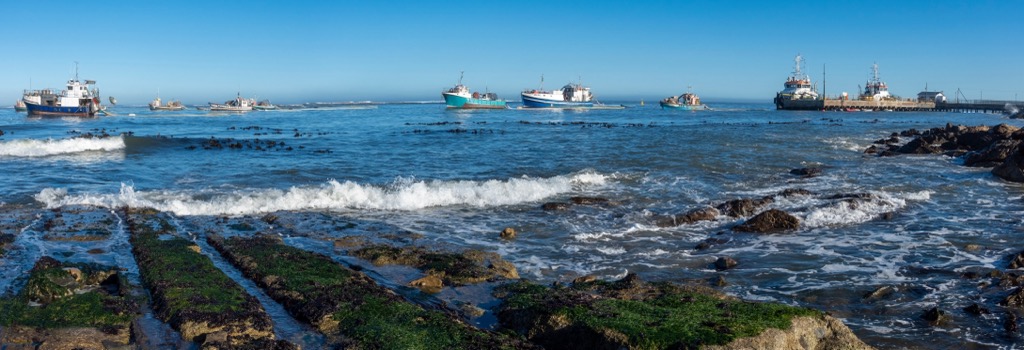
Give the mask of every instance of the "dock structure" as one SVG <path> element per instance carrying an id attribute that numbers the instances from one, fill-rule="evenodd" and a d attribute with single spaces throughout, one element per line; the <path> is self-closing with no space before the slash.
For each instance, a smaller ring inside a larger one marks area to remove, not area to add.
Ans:
<path id="1" fill-rule="evenodd" d="M 834 99 L 802 99 L 800 100 L 788 100 L 782 101 L 777 105 L 778 109 L 787 110 L 820 110 L 833 111 L 856 110 L 864 110 L 881 111 L 885 110 L 898 111 L 928 111 L 935 110 L 936 104 L 933 102 L 921 102 L 905 100 L 856 100 Z"/>
<path id="2" fill-rule="evenodd" d="M 953 102 L 937 103 L 935 107 L 936 111 L 967 112 L 999 113 L 1010 111 L 1015 109 L 1018 110 L 1024 109 L 1024 101 L 992 100 L 972 100 L 968 101 L 957 101 Z"/>
<path id="3" fill-rule="evenodd" d="M 776 106 L 781 110 L 815 110 L 834 111 L 857 110 L 886 111 L 927 111 L 960 112 L 1000 113 L 1014 110 L 1024 110 L 1024 101 L 977 100 L 950 102 L 922 102 L 910 100 L 855 100 L 833 99 L 804 99 L 802 100 L 788 100 L 782 101 Z"/>

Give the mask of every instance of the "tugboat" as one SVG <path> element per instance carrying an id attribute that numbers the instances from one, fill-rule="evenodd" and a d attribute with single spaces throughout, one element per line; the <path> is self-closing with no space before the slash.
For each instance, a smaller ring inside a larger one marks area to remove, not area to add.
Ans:
<path id="1" fill-rule="evenodd" d="M 660 101 L 660 105 L 664 109 L 700 110 L 709 109 L 706 105 L 702 104 L 699 97 L 691 92 L 690 91 L 690 87 L 688 87 L 688 91 L 678 96 L 670 96 Z"/>
<path id="2" fill-rule="evenodd" d="M 162 104 L 162 99 L 158 97 L 149 103 L 150 110 L 157 111 L 157 110 L 164 111 L 178 111 L 186 109 L 186 108 L 181 102 L 176 100 L 170 101 L 166 104 Z"/>
<path id="3" fill-rule="evenodd" d="M 859 97 L 862 100 L 875 101 L 888 100 L 894 98 L 889 92 L 886 84 L 880 80 L 878 72 L 878 66 L 875 62 L 872 67 L 872 79 L 866 82 L 866 85 L 863 92 Z"/>
<path id="4" fill-rule="evenodd" d="M 820 109 L 821 102 L 818 97 L 818 93 L 814 91 L 809 76 L 801 71 L 801 65 L 803 61 L 802 56 L 798 54 L 795 58 L 795 67 L 791 76 L 786 80 L 783 91 L 778 92 L 774 100 L 777 109 Z"/>
<path id="5" fill-rule="evenodd" d="M 498 98 L 497 94 L 488 92 L 482 94 L 478 92 L 472 92 L 465 86 L 462 83 L 463 74 L 461 73 L 457 85 L 442 93 L 442 95 L 448 108 L 477 109 L 505 109 L 507 105 L 506 101 Z"/>
<path id="6" fill-rule="evenodd" d="M 16 112 L 26 112 L 27 110 L 26 104 L 21 100 L 17 100 L 15 103 L 14 107 Z"/>
<path id="7" fill-rule="evenodd" d="M 223 104 L 219 104 L 209 103 L 209 107 L 210 111 L 242 112 L 252 111 L 255 103 L 254 99 L 249 99 L 241 98 L 239 93 L 236 98 L 237 99 L 227 101 Z"/>
<path id="8" fill-rule="evenodd" d="M 521 95 L 524 107 L 531 108 L 589 108 L 594 106 L 593 97 L 589 87 L 585 87 L 578 83 L 570 83 L 564 86 L 560 90 L 546 91 L 543 90 L 543 76 L 541 76 L 541 89 L 524 90 Z"/>
<path id="9" fill-rule="evenodd" d="M 52 89 L 26 90 L 22 98 L 29 116 L 60 116 L 95 117 L 97 112 L 102 112 L 103 108 L 100 104 L 99 89 L 88 87 L 97 83 L 92 80 L 78 81 L 78 69 L 76 64 L 75 77 L 67 82 L 66 89 L 56 93 Z"/>

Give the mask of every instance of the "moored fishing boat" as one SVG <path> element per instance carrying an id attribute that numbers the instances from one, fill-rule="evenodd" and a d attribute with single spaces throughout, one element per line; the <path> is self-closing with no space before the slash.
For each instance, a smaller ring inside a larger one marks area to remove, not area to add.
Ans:
<path id="1" fill-rule="evenodd" d="M 279 107 L 273 104 L 268 100 L 263 100 L 254 104 L 252 107 L 255 110 L 264 110 L 262 111 L 271 110 L 275 110 L 279 108 Z"/>
<path id="2" fill-rule="evenodd" d="M 210 111 L 242 112 L 252 111 L 255 103 L 254 99 L 249 99 L 241 98 L 239 93 L 235 99 L 227 101 L 222 104 L 209 103 L 209 107 Z"/>
<path id="3" fill-rule="evenodd" d="M 23 112 L 27 111 L 27 108 L 25 104 L 22 100 L 17 100 L 15 103 L 14 107 L 16 112 Z"/>
<path id="4" fill-rule="evenodd" d="M 175 100 L 170 101 L 165 104 L 162 104 L 162 99 L 158 97 L 149 103 L 149 109 L 155 111 L 159 110 L 164 111 L 179 111 L 187 108 L 179 101 Z"/>
<path id="5" fill-rule="evenodd" d="M 709 109 L 706 105 L 702 104 L 699 97 L 691 92 L 689 91 L 678 96 L 670 96 L 660 101 L 660 106 L 664 109 L 700 110 Z"/>
<path id="6" fill-rule="evenodd" d="M 488 92 L 483 93 L 475 92 L 470 93 L 470 89 L 462 84 L 462 75 L 461 73 L 458 83 L 453 87 L 442 93 L 442 95 L 448 108 L 479 109 L 504 109 L 507 105 L 506 101 L 498 98 L 497 94 Z"/>
<path id="7" fill-rule="evenodd" d="M 594 106 L 593 97 L 589 87 L 585 87 L 578 83 L 568 83 L 559 90 L 547 91 L 543 90 L 543 75 L 541 78 L 541 90 L 534 89 L 524 90 L 521 94 L 524 107 L 531 108 L 588 108 Z"/>
<path id="8" fill-rule="evenodd" d="M 819 98 L 818 93 L 814 90 L 809 76 L 802 72 L 801 66 L 803 62 L 802 56 L 798 54 L 795 58 L 795 68 L 791 75 L 784 84 L 784 90 L 777 93 L 774 102 L 778 109 L 801 109 L 820 110 L 823 106 L 823 101 Z"/>
<path id="9" fill-rule="evenodd" d="M 22 100 L 29 115 L 52 116 L 95 117 L 97 112 L 101 112 L 104 108 L 100 105 L 99 92 L 94 86 L 91 90 L 89 85 L 94 85 L 96 81 L 90 80 L 80 81 L 78 78 L 77 65 L 75 77 L 67 82 L 66 89 L 56 93 L 52 89 L 30 90 L 25 90 Z"/>

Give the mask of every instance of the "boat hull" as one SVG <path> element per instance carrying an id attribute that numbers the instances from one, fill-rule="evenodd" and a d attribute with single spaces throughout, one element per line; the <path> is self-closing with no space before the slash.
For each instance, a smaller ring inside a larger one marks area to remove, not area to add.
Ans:
<path id="1" fill-rule="evenodd" d="M 707 106 L 702 104 L 700 105 L 673 104 L 673 103 L 660 102 L 661 107 L 664 109 L 688 110 L 702 110 L 707 109 Z"/>
<path id="2" fill-rule="evenodd" d="M 448 108 L 477 109 L 505 109 L 508 103 L 504 100 L 496 100 L 478 99 L 456 95 L 457 94 L 442 93 L 442 95 Z"/>
<path id="3" fill-rule="evenodd" d="M 15 106 L 14 108 L 16 112 L 25 112 L 27 111 L 27 107 Z"/>
<path id="4" fill-rule="evenodd" d="M 56 116 L 60 117 L 64 116 L 87 117 L 95 117 L 96 111 L 89 106 L 64 107 L 40 105 L 29 102 L 25 102 L 28 115 L 51 116 Z"/>
<path id="5" fill-rule="evenodd" d="M 531 108 L 589 108 L 594 106 L 593 102 L 588 101 L 584 102 L 574 102 L 539 98 L 526 94 L 522 94 L 522 99 L 524 107 Z"/>

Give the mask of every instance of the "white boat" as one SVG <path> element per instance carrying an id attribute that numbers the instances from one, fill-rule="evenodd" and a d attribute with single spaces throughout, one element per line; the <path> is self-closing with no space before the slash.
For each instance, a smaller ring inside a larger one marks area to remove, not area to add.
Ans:
<path id="1" fill-rule="evenodd" d="M 157 97 L 157 98 L 149 103 L 150 110 L 175 111 L 179 111 L 187 108 L 179 101 L 175 100 L 170 101 L 163 105 L 161 98 Z"/>
<path id="2" fill-rule="evenodd" d="M 75 77 L 67 82 L 66 89 L 55 93 L 52 89 L 32 90 L 25 91 L 22 99 L 29 115 L 52 116 L 65 116 L 94 117 L 98 112 L 102 112 L 103 108 L 100 104 L 99 90 L 95 88 L 89 89 L 90 85 L 97 83 L 92 80 L 79 81 L 76 64 Z"/>
<path id="3" fill-rule="evenodd" d="M 867 100 L 878 101 L 891 99 L 895 98 L 889 93 L 886 83 L 882 82 L 879 77 L 877 62 L 872 67 L 872 78 L 867 82 L 863 92 L 860 96 L 860 100 Z"/>
<path id="4" fill-rule="evenodd" d="M 222 104 L 209 103 L 210 112 L 211 111 L 244 112 L 252 111 L 255 104 L 255 102 L 253 99 L 249 99 L 241 98 L 239 93 L 236 99 L 227 101 Z"/>
<path id="5" fill-rule="evenodd" d="M 543 75 L 541 78 L 541 89 L 524 90 L 521 94 L 524 107 L 531 108 L 586 108 L 594 106 L 593 97 L 589 87 L 585 87 L 578 83 L 570 83 L 564 86 L 559 90 L 547 91 L 543 90 Z"/>

